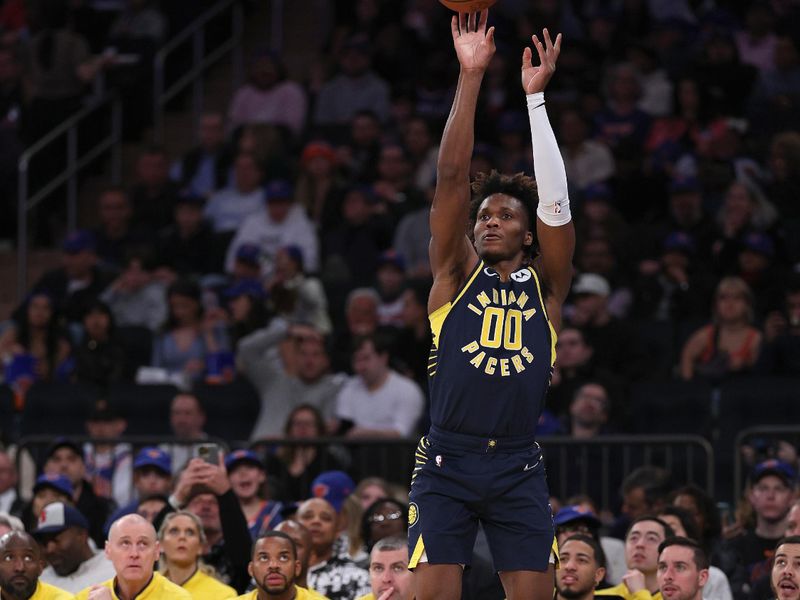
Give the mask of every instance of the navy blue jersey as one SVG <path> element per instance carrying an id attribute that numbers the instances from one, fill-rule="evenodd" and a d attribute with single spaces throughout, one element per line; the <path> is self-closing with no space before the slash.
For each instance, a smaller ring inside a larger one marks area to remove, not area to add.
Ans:
<path id="1" fill-rule="evenodd" d="M 429 363 L 429 382 L 432 425 L 442 430 L 486 437 L 500 437 L 533 434 L 544 403 L 555 358 L 555 334 L 545 310 L 538 276 L 531 267 L 523 267 L 511 274 L 508 282 L 502 282 L 496 272 L 480 261 L 455 300 L 439 308 L 429 316 L 433 334 L 433 343 Z"/>

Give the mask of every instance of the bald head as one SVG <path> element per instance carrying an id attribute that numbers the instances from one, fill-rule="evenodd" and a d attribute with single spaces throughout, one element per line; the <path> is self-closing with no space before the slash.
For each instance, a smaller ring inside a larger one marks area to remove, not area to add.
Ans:
<path id="1" fill-rule="evenodd" d="M 143 533 L 152 534 L 152 539 L 156 540 L 156 531 L 152 524 L 146 519 L 140 515 L 136 514 L 130 514 L 122 517 L 115 521 L 111 526 L 109 530 L 108 540 L 110 541 L 133 530 Z"/>
<path id="2" fill-rule="evenodd" d="M 3 597 L 16 598 L 30 598 L 36 590 L 38 580 L 44 565 L 41 559 L 39 546 L 33 538 L 27 533 L 18 531 L 11 531 L 0 537 L 0 587 Z"/>
<path id="3" fill-rule="evenodd" d="M 0 537 L 0 552 L 11 546 L 28 546 L 35 550 L 38 559 L 39 549 L 38 542 L 29 534 L 23 531 L 12 530 L 8 532 Z"/>
<path id="4" fill-rule="evenodd" d="M 154 566 L 160 555 L 160 548 L 153 525 L 139 514 L 130 514 L 122 517 L 113 523 L 109 531 L 109 535 L 105 548 L 106 555 L 113 565 L 119 582 L 124 588 L 141 591 L 153 574 Z"/>

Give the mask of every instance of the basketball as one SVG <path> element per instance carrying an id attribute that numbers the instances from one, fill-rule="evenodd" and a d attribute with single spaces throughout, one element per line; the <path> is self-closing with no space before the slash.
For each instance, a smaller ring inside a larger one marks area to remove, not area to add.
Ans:
<path id="1" fill-rule="evenodd" d="M 454 11 L 459 12 L 465 12 L 469 13 L 476 12 L 489 8 L 497 2 L 497 0 L 438 0 L 444 5 Z"/>

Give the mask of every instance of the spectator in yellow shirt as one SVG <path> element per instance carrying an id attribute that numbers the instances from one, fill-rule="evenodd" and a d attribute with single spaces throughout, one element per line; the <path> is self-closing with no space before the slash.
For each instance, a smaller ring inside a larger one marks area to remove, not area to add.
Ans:
<path id="1" fill-rule="evenodd" d="M 39 546 L 35 540 L 27 533 L 12 530 L 0 537 L 0 597 L 4 600 L 72 600 L 71 594 L 54 586 L 39 581 L 39 577 L 44 567 L 44 562 L 41 557 Z"/>
<path id="2" fill-rule="evenodd" d="M 167 515 L 163 522 L 159 531 L 159 540 L 162 548 L 161 573 L 168 579 L 191 593 L 193 600 L 224 600 L 237 597 L 237 591 L 216 579 L 214 568 L 204 564 L 200 559 L 207 541 L 202 525 L 196 515 L 187 511 L 177 511 Z"/>
<path id="3" fill-rule="evenodd" d="M 190 593 L 153 570 L 160 555 L 161 549 L 152 524 L 137 513 L 121 517 L 111 525 L 105 547 L 106 554 L 113 564 L 116 576 L 104 582 L 93 585 L 81 591 L 75 596 L 76 600 L 193 600 Z"/>

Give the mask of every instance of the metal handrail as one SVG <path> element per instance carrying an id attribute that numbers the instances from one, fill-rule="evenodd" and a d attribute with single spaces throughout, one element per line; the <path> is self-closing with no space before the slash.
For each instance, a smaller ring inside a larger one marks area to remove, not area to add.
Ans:
<path id="1" fill-rule="evenodd" d="M 84 167 L 103 153 L 110 150 L 112 155 L 112 183 L 119 184 L 121 173 L 121 104 L 117 95 L 108 93 L 78 111 L 26 149 L 18 159 L 18 199 L 17 296 L 18 302 L 24 298 L 27 287 L 28 234 L 28 212 L 34 208 L 46 197 L 63 184 L 67 183 L 67 224 L 69 232 L 75 230 L 77 219 L 77 173 Z M 29 197 L 28 177 L 31 160 L 39 153 L 65 134 L 67 135 L 67 164 L 65 170 Z M 109 135 L 99 141 L 82 156 L 78 157 L 78 130 L 84 119 L 110 103 L 111 107 L 111 126 Z"/>
<path id="2" fill-rule="evenodd" d="M 800 426 L 796 425 L 792 426 L 774 425 L 776 426 L 759 426 L 747 428 L 740 431 L 736 436 L 733 449 L 734 455 L 734 480 L 733 499 L 737 500 L 741 495 L 745 478 L 743 475 L 743 457 L 740 449 L 745 439 L 757 436 L 772 436 L 793 435 L 800 436 Z"/>
<path id="3" fill-rule="evenodd" d="M 242 79 L 242 56 L 243 12 L 239 0 L 224 0 L 206 11 L 158 51 L 154 60 L 154 93 L 153 116 L 154 128 L 153 137 L 156 142 L 163 141 L 164 115 L 164 106 L 191 83 L 193 88 L 192 114 L 194 124 L 198 122 L 202 110 L 204 94 L 204 85 L 203 76 L 207 68 L 215 64 L 227 53 L 231 51 L 234 84 L 238 85 Z M 193 47 L 192 66 L 183 76 L 166 88 L 165 75 L 166 60 L 173 52 L 191 38 Z M 206 56 L 205 26 L 213 19 L 232 7 L 232 36 Z"/>

